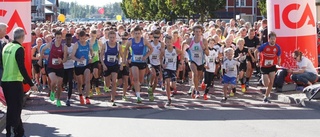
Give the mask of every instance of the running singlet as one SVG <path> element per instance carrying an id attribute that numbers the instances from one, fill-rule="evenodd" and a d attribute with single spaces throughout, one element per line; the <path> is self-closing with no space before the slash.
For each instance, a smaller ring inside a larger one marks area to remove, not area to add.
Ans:
<path id="1" fill-rule="evenodd" d="M 151 45 L 153 49 L 153 50 L 152 54 L 149 56 L 150 64 L 152 65 L 156 65 L 154 66 L 160 65 L 160 55 L 161 45 L 160 40 L 156 46 L 152 40 Z"/>
<path id="2" fill-rule="evenodd" d="M 84 60 L 79 62 L 77 61 L 75 61 L 75 67 L 84 67 L 88 65 L 89 58 L 89 54 L 90 50 L 89 44 L 90 43 L 86 42 L 86 45 L 81 45 L 79 41 L 77 42 L 78 44 L 78 48 L 75 55 L 76 58 L 81 59 L 83 56 L 84 58 Z"/>
<path id="3" fill-rule="evenodd" d="M 71 55 L 73 50 L 74 43 L 73 45 L 72 43 L 70 47 L 67 47 L 67 54 L 68 52 L 67 56 L 67 60 L 64 64 L 63 62 L 64 68 L 65 69 L 75 68 L 74 67 L 74 61 L 75 60 L 71 59 Z"/>
<path id="4" fill-rule="evenodd" d="M 63 69 L 63 64 L 61 64 L 63 63 L 59 64 L 58 59 L 59 58 L 63 59 L 63 46 L 61 45 L 58 47 L 55 46 L 55 43 L 52 43 L 51 49 L 48 59 L 48 68 L 59 69 Z"/>
<path id="5" fill-rule="evenodd" d="M 177 53 L 175 48 L 173 48 L 173 49 L 170 53 L 167 48 L 166 50 L 165 48 L 164 59 L 164 63 L 166 64 L 166 68 L 165 69 L 176 71 L 177 67 Z"/>
<path id="6" fill-rule="evenodd" d="M 145 56 L 146 52 L 146 47 L 143 42 L 144 41 L 143 38 L 141 38 L 139 43 L 136 43 L 134 38 L 132 38 L 132 47 L 131 45 L 132 51 L 132 58 L 131 62 L 141 63 L 145 63 L 146 62 L 141 59 Z"/>
<path id="7" fill-rule="evenodd" d="M 112 48 L 109 46 L 108 42 L 106 42 L 105 55 L 104 62 L 106 66 L 113 66 L 118 64 L 119 51 L 119 47 L 117 42 L 116 45 L 116 46 Z"/>
<path id="8" fill-rule="evenodd" d="M 187 51 L 189 56 L 189 60 L 192 62 L 197 63 L 195 64 L 199 66 L 203 64 L 204 64 L 204 52 L 201 46 L 203 43 L 202 38 L 199 43 L 195 43 L 194 40 L 194 38 L 192 38 L 189 49 Z"/>
<path id="9" fill-rule="evenodd" d="M 258 49 L 258 50 L 260 53 L 260 66 L 263 67 L 271 67 L 276 65 L 278 60 L 278 56 L 282 55 L 281 54 L 281 51 L 280 46 L 276 44 L 275 46 L 271 46 L 270 47 L 269 42 L 262 44 Z"/>
<path id="10" fill-rule="evenodd" d="M 94 63 L 98 61 L 99 61 L 99 49 L 98 42 L 96 39 L 95 42 L 92 47 L 93 48 L 93 52 L 92 63 Z M 90 44 L 90 39 L 89 42 Z"/>

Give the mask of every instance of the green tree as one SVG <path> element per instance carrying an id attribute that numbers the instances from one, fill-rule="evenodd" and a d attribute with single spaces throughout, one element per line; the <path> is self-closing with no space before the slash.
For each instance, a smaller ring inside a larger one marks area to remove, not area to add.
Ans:
<path id="1" fill-rule="evenodd" d="M 267 13 L 266 4 L 266 0 L 259 0 L 258 7 L 260 10 L 261 15 L 264 15 L 262 16 L 267 17 Z"/>

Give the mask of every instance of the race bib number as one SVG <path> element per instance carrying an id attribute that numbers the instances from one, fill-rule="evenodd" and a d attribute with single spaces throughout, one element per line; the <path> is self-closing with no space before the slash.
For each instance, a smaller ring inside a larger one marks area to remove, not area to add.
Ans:
<path id="1" fill-rule="evenodd" d="M 200 54 L 198 53 L 194 53 L 193 56 L 195 58 L 200 58 Z"/>
<path id="2" fill-rule="evenodd" d="M 227 70 L 231 71 L 235 71 L 234 67 L 232 67 Z"/>
<path id="3" fill-rule="evenodd" d="M 273 65 L 274 60 L 265 60 L 264 64 L 265 66 L 269 66 Z"/>
<path id="4" fill-rule="evenodd" d="M 58 58 L 52 58 L 52 64 L 55 65 L 59 65 L 59 63 Z"/>
<path id="5" fill-rule="evenodd" d="M 115 62 L 116 60 L 116 56 L 114 55 L 108 55 L 107 60 L 109 62 Z"/>
<path id="6" fill-rule="evenodd" d="M 174 61 L 174 59 L 172 58 L 168 58 L 167 61 L 169 63 L 173 63 Z"/>
<path id="7" fill-rule="evenodd" d="M 137 61 L 142 61 L 143 56 L 141 55 L 134 55 L 134 60 Z"/>
<path id="8" fill-rule="evenodd" d="M 152 55 L 152 59 L 155 60 L 157 60 L 159 56 L 157 55 Z"/>
<path id="9" fill-rule="evenodd" d="M 214 61 L 214 59 L 213 58 L 209 58 L 209 63 L 213 63 Z"/>
<path id="10" fill-rule="evenodd" d="M 80 66 L 85 66 L 87 64 L 87 60 L 85 59 L 82 61 L 77 62 L 77 65 Z"/>

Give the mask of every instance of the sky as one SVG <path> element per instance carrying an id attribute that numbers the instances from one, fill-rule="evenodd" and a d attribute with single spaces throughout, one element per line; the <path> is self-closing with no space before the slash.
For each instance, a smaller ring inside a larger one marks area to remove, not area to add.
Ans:
<path id="1" fill-rule="evenodd" d="M 75 1 L 79 4 L 85 5 L 89 5 L 100 6 L 110 3 L 118 2 L 122 2 L 122 0 L 61 0 L 59 1 L 70 2 L 75 2 Z"/>

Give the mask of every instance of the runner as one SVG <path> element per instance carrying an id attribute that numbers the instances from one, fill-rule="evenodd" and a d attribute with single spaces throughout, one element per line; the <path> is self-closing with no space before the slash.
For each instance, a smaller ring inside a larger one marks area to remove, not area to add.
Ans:
<path id="1" fill-rule="evenodd" d="M 225 56 L 226 58 L 223 62 L 223 76 L 222 80 L 224 96 L 221 100 L 221 102 L 223 102 L 227 101 L 227 98 L 228 88 L 230 84 L 231 86 L 232 91 L 229 93 L 235 93 L 236 91 L 236 87 L 235 89 L 237 82 L 236 83 L 237 75 L 237 66 L 241 65 L 239 64 L 241 63 L 233 59 L 234 55 L 234 51 L 233 48 L 226 48 L 224 51 Z M 242 55 L 243 54 L 239 55 L 242 56 Z"/>
<path id="2" fill-rule="evenodd" d="M 208 42 L 209 44 L 209 48 L 208 46 L 209 51 L 209 55 L 207 56 L 206 54 L 205 59 L 205 63 L 206 61 L 204 68 L 206 69 L 204 74 L 205 74 L 204 84 L 206 85 L 205 90 L 205 92 L 203 96 L 204 100 L 206 100 L 208 99 L 208 95 L 209 90 L 213 83 L 214 74 L 216 70 L 216 65 L 219 61 L 218 54 L 219 56 L 219 51 L 217 51 L 214 47 L 215 44 L 211 44 L 213 43 L 210 41 L 215 41 L 213 38 L 209 38 Z"/>
<path id="3" fill-rule="evenodd" d="M 74 61 L 71 57 L 71 56 L 73 49 L 74 44 L 70 42 L 72 42 L 72 34 L 68 33 L 67 35 L 66 33 L 66 43 L 67 51 L 66 49 L 67 55 L 67 60 L 64 64 L 63 62 L 64 70 L 64 77 L 63 82 L 64 80 L 64 85 L 67 85 L 68 83 L 68 90 L 67 88 L 68 93 L 68 97 L 66 101 L 66 105 L 69 106 L 70 106 L 70 101 L 72 93 L 73 87 L 73 83 L 74 67 Z"/>
<path id="4" fill-rule="evenodd" d="M 193 38 L 190 38 L 183 42 L 183 43 L 187 43 L 189 46 L 189 48 L 187 50 L 189 57 L 189 65 L 191 69 L 192 73 L 192 78 L 194 86 L 190 85 L 191 87 L 189 91 L 189 94 L 191 91 L 192 98 L 198 98 L 200 95 L 200 93 L 198 89 L 199 83 L 202 82 L 204 65 L 204 54 L 207 55 L 209 55 L 208 47 L 208 43 L 207 40 L 203 39 L 202 36 L 203 31 L 203 27 L 199 26 L 194 26 L 193 29 L 194 34 L 195 34 Z"/>
<path id="5" fill-rule="evenodd" d="M 112 106 L 116 106 L 115 101 L 115 97 L 117 86 L 117 73 L 119 70 L 119 62 L 118 64 L 119 58 L 119 46 L 116 40 L 116 32 L 114 31 L 109 31 L 108 36 L 109 39 L 104 46 L 101 46 L 100 57 L 102 60 L 101 61 L 102 67 L 103 65 L 104 75 L 105 81 L 109 80 L 111 74 L 112 85 L 111 94 L 111 98 Z M 123 70 L 123 66 L 121 64 L 120 70 Z"/>
<path id="6" fill-rule="evenodd" d="M 48 76 L 47 66 L 48 62 L 48 58 L 50 53 L 51 47 L 46 48 L 46 51 L 45 49 L 42 55 L 42 49 L 48 45 L 48 43 L 51 43 L 52 41 L 52 37 L 54 37 L 50 34 L 46 36 L 45 37 L 46 43 L 41 46 L 40 49 L 40 54 L 41 52 L 40 57 L 38 63 L 42 68 L 42 75 L 41 79 L 42 78 L 43 85 L 43 89 L 44 91 L 46 87 L 50 88 L 49 89 L 48 96 L 50 96 L 51 86 L 51 81 L 49 77 Z M 44 86 L 47 84 L 48 86 Z"/>
<path id="7" fill-rule="evenodd" d="M 31 55 L 33 69 L 34 75 L 34 79 L 36 83 L 36 87 L 37 85 L 39 92 L 41 88 L 40 79 L 40 67 L 38 63 L 40 55 L 40 48 L 43 43 L 42 40 L 42 38 L 37 38 L 36 42 L 36 46 L 32 47 L 31 53 L 32 57 Z"/>
<path id="8" fill-rule="evenodd" d="M 252 28 L 250 28 L 248 32 L 248 36 L 247 36 L 244 38 L 245 42 L 245 46 L 247 46 L 252 56 L 247 56 L 247 64 L 246 79 L 245 83 L 247 88 L 249 85 L 249 81 L 253 73 L 253 69 L 257 67 L 254 66 L 256 66 L 255 64 L 257 60 L 257 55 L 256 48 L 260 46 L 260 42 L 258 37 L 255 36 L 255 30 Z M 258 72 L 258 69 L 257 70 Z"/>
<path id="9" fill-rule="evenodd" d="M 90 71 L 90 67 L 89 62 L 91 62 L 91 54 L 90 45 L 88 41 L 86 41 L 86 32 L 84 31 L 80 31 L 79 36 L 79 41 L 75 43 L 74 48 L 73 46 L 73 51 L 71 56 L 74 61 L 75 59 L 75 74 L 77 78 L 77 84 L 78 88 L 77 88 L 79 93 L 80 103 L 82 105 L 85 103 L 87 104 L 91 104 L 90 101 L 89 97 L 90 83 L 90 76 L 91 72 Z M 85 85 L 84 89 L 85 97 L 86 103 L 85 101 L 84 103 L 83 94 L 82 87 L 83 83 Z"/>
<path id="10" fill-rule="evenodd" d="M 93 29 L 90 34 L 91 38 L 88 42 L 90 43 L 90 47 L 93 52 L 92 62 L 91 65 L 91 69 L 93 70 L 93 74 L 92 83 L 94 83 L 95 87 L 95 92 L 96 90 L 97 95 L 99 95 L 101 94 L 99 86 L 99 60 L 99 48 L 103 45 L 100 40 L 99 42 L 97 39 L 97 30 Z M 91 88 L 90 91 L 89 96 L 93 96 L 93 93 Z"/>
<path id="11" fill-rule="evenodd" d="M 122 63 L 122 56 L 120 56 L 121 58 L 121 60 L 119 60 L 119 64 L 124 66 L 122 70 L 119 70 L 118 75 L 118 83 L 124 85 L 122 86 L 123 90 L 123 93 L 122 100 L 127 101 L 126 93 L 128 89 L 128 85 L 129 71 L 129 65 L 126 61 L 126 63 Z M 121 51 L 121 55 L 124 54 L 127 42 L 128 42 L 129 33 L 125 32 L 124 32 L 122 36 L 121 48 L 120 53 Z M 129 52 L 128 53 L 126 56 L 127 59 L 132 58 L 129 56 L 131 56 Z"/>
<path id="12" fill-rule="evenodd" d="M 57 107 L 61 107 L 60 96 L 62 90 L 63 78 L 64 72 L 63 63 L 66 62 L 67 58 L 67 52 L 63 52 L 66 51 L 67 51 L 67 47 L 62 45 L 62 33 L 59 31 L 58 30 L 55 34 L 55 41 L 53 42 L 49 42 L 41 51 L 41 55 L 43 55 L 46 49 L 50 48 L 50 53 L 49 53 L 47 70 L 49 77 L 51 81 L 51 87 L 50 100 L 53 101 L 54 101 L 56 96 L 57 99 L 56 103 Z M 58 95 L 55 96 L 55 94 L 56 94 Z"/>
<path id="13" fill-rule="evenodd" d="M 148 88 L 149 100 L 152 101 L 154 100 L 154 98 L 153 94 L 158 82 L 158 78 L 160 73 L 161 66 L 159 65 L 162 63 L 160 63 L 163 59 L 162 60 L 163 55 L 161 51 L 165 48 L 164 42 L 163 44 L 159 39 L 161 34 L 160 30 L 155 30 L 154 29 L 153 34 L 154 41 L 150 41 L 152 42 L 150 43 L 153 49 L 153 51 L 151 55 L 149 57 L 150 64 L 151 78 L 150 83 L 150 87 Z"/>
<path id="14" fill-rule="evenodd" d="M 274 32 L 270 32 L 269 36 L 268 34 L 269 42 L 262 44 L 258 49 L 258 50 L 260 54 L 260 62 L 262 77 L 264 86 L 267 87 L 264 99 L 263 98 L 263 102 L 267 103 L 271 103 L 272 102 L 268 98 L 272 89 L 274 81 L 276 71 L 277 71 L 276 65 L 282 66 L 280 64 L 281 60 L 280 56 L 281 54 L 281 50 L 280 46 L 276 44 L 276 35 Z"/>
<path id="15" fill-rule="evenodd" d="M 240 62 L 240 63 L 238 70 L 239 71 L 238 78 L 240 80 L 241 84 L 241 88 L 242 92 L 246 92 L 245 80 L 244 75 L 247 70 L 247 66 L 246 57 L 249 56 L 251 57 L 252 55 L 248 50 L 248 48 L 244 47 L 244 40 L 243 38 L 239 38 L 237 42 L 237 47 L 238 47 L 235 51 L 234 56 L 236 60 Z M 234 96 L 235 93 L 234 92 L 230 92 L 230 96 Z"/>
<path id="16" fill-rule="evenodd" d="M 184 61 L 184 53 L 180 50 L 173 47 L 173 43 L 172 36 L 165 36 L 165 40 L 166 48 L 164 49 L 162 49 L 162 55 L 164 55 L 164 57 L 163 64 L 161 61 L 161 65 L 163 68 L 163 79 L 165 80 L 166 88 L 166 92 L 168 100 L 166 104 L 166 106 L 170 106 L 171 104 L 171 86 L 175 91 L 176 89 L 176 82 L 177 76 L 176 78 L 177 63 L 183 63 Z M 178 57 L 179 54 L 181 57 L 181 62 L 176 62 L 178 61 L 177 57 Z"/>
<path id="17" fill-rule="evenodd" d="M 141 37 L 142 33 L 141 28 L 139 27 L 135 27 L 133 31 L 134 31 L 134 36 L 131 41 L 128 41 L 124 54 L 125 55 L 127 55 L 127 51 L 128 53 L 130 46 L 132 49 L 132 57 L 131 62 L 132 68 L 131 66 L 132 71 L 134 86 L 135 92 L 136 90 L 137 99 L 137 103 L 141 103 L 142 101 L 140 95 L 140 83 L 142 83 L 144 79 L 145 68 L 147 67 L 146 61 L 147 57 L 149 57 L 153 51 L 153 49 L 148 41 L 144 39 Z M 126 58 L 123 56 L 124 61 L 122 62 L 124 63 L 126 62 Z M 146 53 L 148 47 L 149 51 L 147 52 Z"/>

